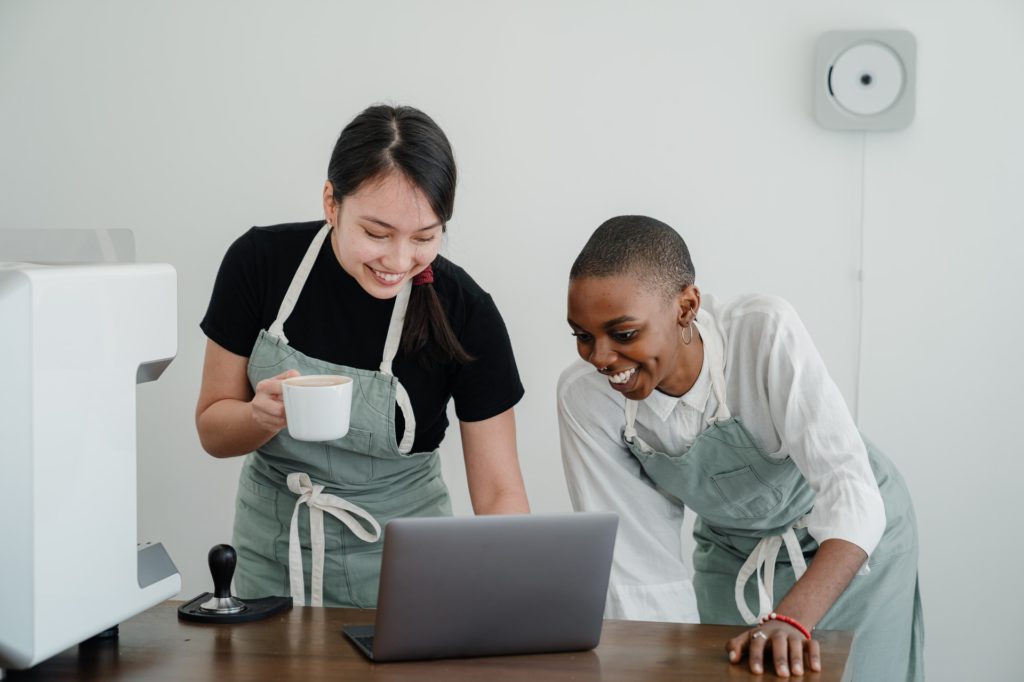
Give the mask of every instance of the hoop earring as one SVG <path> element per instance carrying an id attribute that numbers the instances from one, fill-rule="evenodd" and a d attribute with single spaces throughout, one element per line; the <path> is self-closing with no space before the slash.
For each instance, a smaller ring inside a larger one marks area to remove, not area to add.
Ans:
<path id="1" fill-rule="evenodd" d="M 681 338 L 684 345 L 688 345 L 692 342 L 693 334 L 692 322 L 686 325 L 681 331 Z"/>

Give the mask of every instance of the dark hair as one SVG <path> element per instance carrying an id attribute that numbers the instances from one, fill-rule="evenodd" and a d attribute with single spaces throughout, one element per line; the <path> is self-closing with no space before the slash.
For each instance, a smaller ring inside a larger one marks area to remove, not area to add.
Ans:
<path id="1" fill-rule="evenodd" d="M 607 277 L 625 274 L 630 274 L 660 290 L 668 297 L 673 297 L 695 283 L 695 273 L 688 249 L 682 237 L 669 225 L 648 216 L 619 216 L 607 220 L 596 229 L 576 259 L 570 272 L 570 281 L 586 277 Z"/>
<path id="2" fill-rule="evenodd" d="M 343 129 L 336 143 L 329 162 L 327 176 L 333 187 L 333 197 L 339 202 L 359 189 L 365 182 L 377 179 L 393 171 L 398 171 L 423 192 L 445 230 L 453 212 L 457 176 L 453 152 L 445 134 L 431 118 L 420 110 L 406 106 L 375 105 L 364 110 Z M 411 293 L 401 341 L 402 350 L 409 356 L 425 349 L 429 341 L 434 344 L 419 356 L 425 362 L 436 359 L 445 359 L 464 364 L 474 359 L 464 349 L 453 331 L 432 283 L 414 286 Z"/>

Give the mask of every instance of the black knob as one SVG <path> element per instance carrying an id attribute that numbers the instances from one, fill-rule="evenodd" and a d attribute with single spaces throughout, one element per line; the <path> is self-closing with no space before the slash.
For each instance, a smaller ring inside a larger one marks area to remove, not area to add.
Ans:
<path id="1" fill-rule="evenodd" d="M 231 597 L 230 587 L 237 560 L 236 550 L 232 546 L 225 544 L 219 544 L 210 549 L 208 556 L 208 561 L 214 584 L 214 598 L 227 598 Z"/>

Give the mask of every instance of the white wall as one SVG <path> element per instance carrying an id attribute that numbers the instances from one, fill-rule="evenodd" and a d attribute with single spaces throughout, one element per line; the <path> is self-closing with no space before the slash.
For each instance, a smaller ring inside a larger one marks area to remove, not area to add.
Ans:
<path id="1" fill-rule="evenodd" d="M 1019 641 L 1019 610 L 1024 601 L 1015 588 L 1022 559 L 1019 490 L 1024 474 L 1024 426 L 1019 388 L 1024 377 L 1024 326 L 1018 309 L 1024 299 L 1021 259 L 1024 255 L 1024 211 L 1020 198 L 1024 182 L 1024 97 L 1014 83 L 1024 69 L 1024 3 L 965 3 L 961 10 L 941 6 L 904 20 L 920 37 L 921 74 L 918 117 L 912 128 L 889 139 L 867 140 L 865 335 L 861 405 L 861 427 L 884 443 L 910 484 L 918 514 L 921 537 L 921 582 L 925 604 L 929 679 L 1023 679 L 1012 642 Z"/>
<path id="2" fill-rule="evenodd" d="M 40 2 L 0 0 L 0 227 L 130 227 L 136 232 L 138 260 L 169 262 L 179 273 L 179 354 L 162 379 L 139 389 L 141 536 L 165 542 L 184 576 L 183 597 L 209 589 L 205 551 L 230 537 L 238 461 L 218 461 L 202 453 L 192 423 L 205 339 L 198 328 L 221 256 L 229 243 L 251 225 L 316 218 L 328 154 L 340 128 L 365 105 L 381 100 L 417 105 L 435 117 L 454 143 L 462 179 L 446 252 L 496 297 L 510 330 L 528 395 L 517 409 L 522 465 L 535 511 L 567 510 L 552 394 L 557 374 L 575 352 L 564 321 L 566 270 L 592 229 L 611 214 L 650 213 L 677 227 L 689 242 L 703 291 L 726 295 L 755 290 L 782 294 L 799 309 L 863 427 L 889 452 L 909 480 L 920 518 L 929 679 L 945 680 L 980 671 L 1002 679 L 1015 675 L 1015 566 L 1024 559 L 1012 502 L 1022 473 L 1017 391 L 1022 372 L 1019 260 L 1024 253 L 1024 213 L 1014 191 L 1024 186 L 1024 98 L 1017 84 L 1024 65 L 1024 3 L 910 2 L 549 2 Z M 822 131 L 811 117 L 813 45 L 820 32 L 853 28 L 906 28 L 919 38 L 918 116 L 909 130 L 865 136 Z M 442 449 L 458 513 L 469 511 L 455 429 Z M 858 358 L 859 250 L 864 227 L 864 349 Z"/>

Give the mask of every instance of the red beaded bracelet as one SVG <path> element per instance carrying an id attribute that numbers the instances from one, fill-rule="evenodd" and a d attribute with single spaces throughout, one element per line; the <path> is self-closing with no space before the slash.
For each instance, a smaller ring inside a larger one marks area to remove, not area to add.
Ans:
<path id="1" fill-rule="evenodd" d="M 772 612 L 761 619 L 762 624 L 770 620 L 776 620 L 790 625 L 800 631 L 803 636 L 808 640 L 812 639 L 811 635 L 808 629 L 797 620 L 787 616 L 782 615 Z"/>

